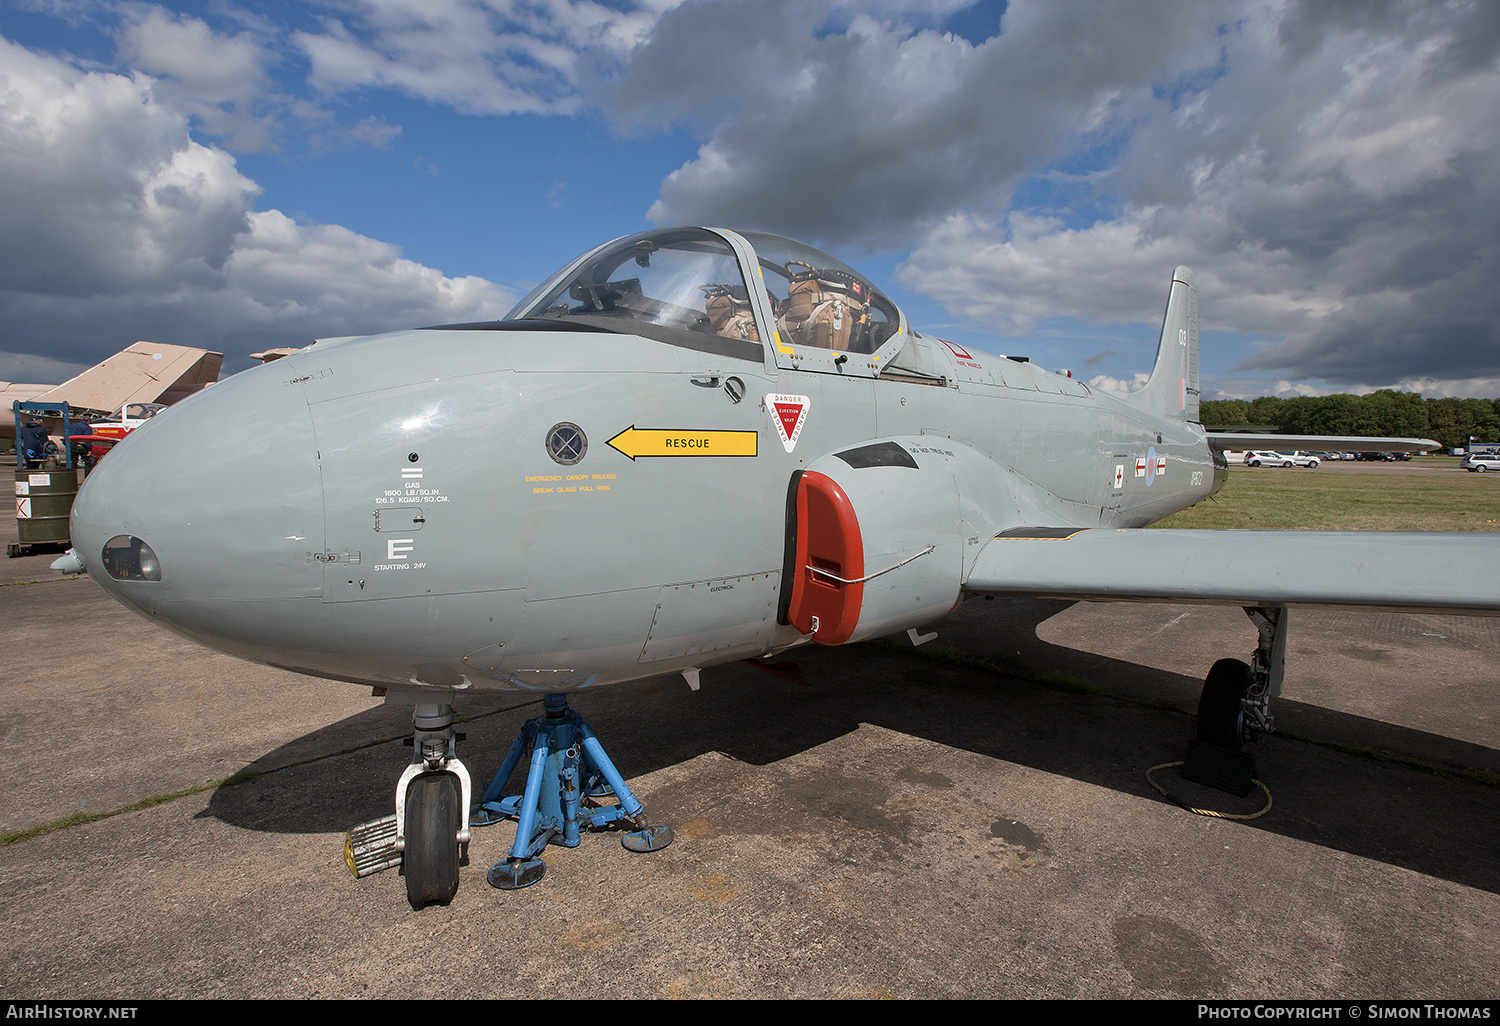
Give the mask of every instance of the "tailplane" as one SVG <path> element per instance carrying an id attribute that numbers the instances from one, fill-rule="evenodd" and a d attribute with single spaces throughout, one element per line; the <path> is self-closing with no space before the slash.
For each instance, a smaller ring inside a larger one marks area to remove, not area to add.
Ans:
<path id="1" fill-rule="evenodd" d="M 1192 271 L 1184 266 L 1178 266 L 1174 272 L 1154 367 L 1145 386 L 1129 398 L 1135 406 L 1158 416 L 1193 423 L 1199 423 L 1199 332 L 1197 287 Z"/>

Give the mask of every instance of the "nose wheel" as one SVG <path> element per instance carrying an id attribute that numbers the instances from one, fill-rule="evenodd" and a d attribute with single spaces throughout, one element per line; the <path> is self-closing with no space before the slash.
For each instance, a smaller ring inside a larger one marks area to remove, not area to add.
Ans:
<path id="1" fill-rule="evenodd" d="M 415 910 L 430 904 L 448 905 L 456 894 L 459 881 L 460 852 L 457 838 L 462 816 L 460 790 L 457 778 L 448 772 L 419 775 L 408 787 L 405 813 L 406 836 L 404 871 L 408 900 Z"/>

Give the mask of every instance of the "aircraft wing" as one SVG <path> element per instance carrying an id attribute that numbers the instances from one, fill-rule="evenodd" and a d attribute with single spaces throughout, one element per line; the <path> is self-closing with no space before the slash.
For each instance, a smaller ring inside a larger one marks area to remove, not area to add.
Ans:
<path id="1" fill-rule="evenodd" d="M 1019 529 L 998 535 L 981 550 L 963 586 L 970 593 L 1088 600 L 1263 605 L 1355 606 L 1500 616 L 1500 538 L 1481 532 L 1257 531 L 1251 530 L 1095 529 Z"/>
<path id="2" fill-rule="evenodd" d="M 1444 448 L 1439 442 L 1429 439 L 1390 437 L 1330 436 L 1309 436 L 1274 434 L 1208 433 L 1207 438 L 1210 446 L 1216 450 L 1297 450 L 1381 452 L 1429 452 Z"/>

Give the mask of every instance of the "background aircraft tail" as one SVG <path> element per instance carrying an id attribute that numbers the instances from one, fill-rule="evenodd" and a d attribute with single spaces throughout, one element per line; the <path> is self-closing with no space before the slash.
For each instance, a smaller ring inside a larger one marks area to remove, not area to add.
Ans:
<path id="1" fill-rule="evenodd" d="M 80 415 L 86 410 L 102 416 L 114 412 L 127 402 L 158 402 L 170 405 L 216 382 L 221 369 L 223 354 L 202 349 L 144 341 L 139 341 L 70 379 L 35 396 L 38 401 L 56 402 L 67 401 Z"/>
<path id="2" fill-rule="evenodd" d="M 1192 271 L 1184 266 L 1178 266 L 1174 272 L 1154 366 L 1148 381 L 1142 389 L 1130 395 L 1130 400 L 1135 406 L 1158 416 L 1193 423 L 1199 423 L 1199 332 L 1197 287 Z"/>

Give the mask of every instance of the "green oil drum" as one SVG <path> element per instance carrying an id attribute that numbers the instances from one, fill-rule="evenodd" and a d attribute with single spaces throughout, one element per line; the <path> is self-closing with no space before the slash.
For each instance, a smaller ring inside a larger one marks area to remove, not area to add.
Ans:
<path id="1" fill-rule="evenodd" d="M 20 553 L 12 551 L 12 555 L 24 554 L 28 547 L 36 545 L 57 545 L 65 547 L 70 544 L 70 512 L 84 472 L 80 469 L 57 468 L 48 470 L 16 470 L 15 477 L 16 520 Z"/>

